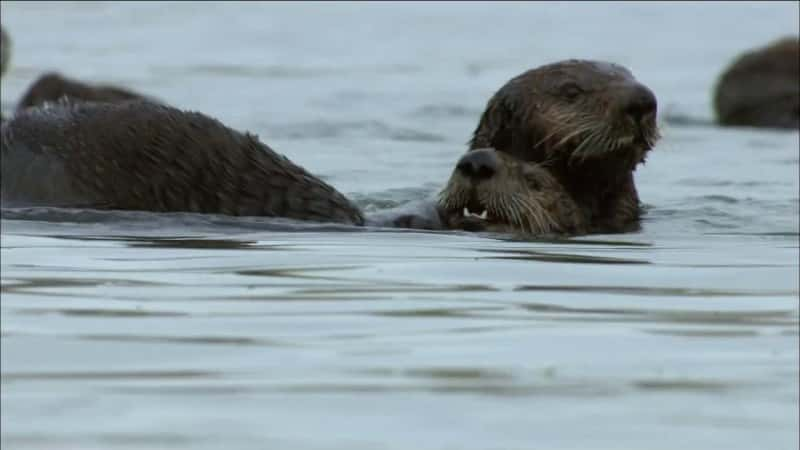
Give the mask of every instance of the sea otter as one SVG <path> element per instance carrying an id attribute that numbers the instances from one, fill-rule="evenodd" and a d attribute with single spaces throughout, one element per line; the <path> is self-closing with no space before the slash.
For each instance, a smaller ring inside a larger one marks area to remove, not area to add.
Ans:
<path id="1" fill-rule="evenodd" d="M 800 40 L 796 37 L 787 37 L 773 42 L 764 47 L 749 51 L 737 58 L 720 76 L 715 87 L 713 102 L 718 122 L 722 125 L 800 129 Z"/>
<path id="2" fill-rule="evenodd" d="M 121 87 L 101 84 L 91 84 L 68 78 L 55 72 L 48 72 L 38 78 L 28 89 L 19 102 L 17 107 L 18 111 L 27 108 L 41 105 L 47 102 L 54 102 L 65 97 L 75 101 L 108 102 L 122 102 L 132 100 L 147 100 L 151 102 L 157 102 L 156 100 Z"/>
<path id="3" fill-rule="evenodd" d="M 169 212 L 174 211 L 236 215 L 277 216 L 296 219 L 361 225 L 364 221 L 360 211 L 348 199 L 324 182 L 259 141 L 256 136 L 238 132 L 205 115 L 145 101 L 113 103 L 75 102 L 61 98 L 58 102 L 19 111 L 0 128 L 0 152 L 2 156 L 0 178 L 3 206 L 32 205 Z"/>
<path id="4" fill-rule="evenodd" d="M 632 173 L 644 159 L 660 136 L 656 124 L 657 102 L 652 91 L 636 80 L 629 70 L 619 65 L 606 62 L 572 59 L 545 65 L 528 71 L 510 80 L 491 97 L 469 144 L 470 150 L 491 147 L 521 160 L 538 164 L 549 172 L 581 209 L 590 232 L 622 232 L 638 229 L 641 208 Z"/>

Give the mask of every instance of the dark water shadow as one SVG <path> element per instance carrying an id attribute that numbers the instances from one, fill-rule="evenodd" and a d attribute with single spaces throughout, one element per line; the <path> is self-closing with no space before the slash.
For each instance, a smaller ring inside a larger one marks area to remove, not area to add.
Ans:
<path id="1" fill-rule="evenodd" d="M 81 279 L 49 277 L 16 277 L 4 280 L 4 284 L 0 288 L 0 293 L 9 294 L 27 294 L 30 289 L 53 288 L 88 287 L 94 287 L 112 285 L 118 287 L 128 287 L 132 288 L 143 287 L 155 287 L 172 286 L 168 283 L 144 281 L 125 279 Z M 59 295 L 52 293 L 48 293 L 48 295 Z"/>
<path id="2" fill-rule="evenodd" d="M 513 372 L 477 367 L 428 367 L 426 368 L 394 369 L 392 368 L 376 368 L 356 370 L 351 372 L 357 375 L 362 375 L 386 377 L 406 377 L 432 380 L 457 381 L 496 380 L 514 380 Z"/>
<path id="3" fill-rule="evenodd" d="M 568 322 L 601 323 L 664 324 L 730 326 L 773 326 L 789 331 L 796 330 L 798 326 L 798 311 L 789 309 L 783 310 L 706 310 L 605 307 L 574 307 L 557 304 L 537 302 L 511 302 L 492 306 L 429 308 L 416 308 L 366 312 L 365 314 L 385 317 L 406 318 L 436 318 L 485 319 L 518 322 L 522 323 L 532 321 L 547 323 Z M 736 335 L 752 332 L 738 327 Z M 693 332 L 700 336 L 704 331 L 695 329 Z M 519 309 L 532 314 L 520 314 Z"/>
<path id="4" fill-rule="evenodd" d="M 186 317 L 190 315 L 189 313 L 166 311 L 151 311 L 140 309 L 112 309 L 90 308 L 18 308 L 13 310 L 15 314 L 26 315 L 52 315 L 54 314 L 66 316 L 89 317 L 114 318 L 127 318 L 172 317 Z"/>
<path id="5" fill-rule="evenodd" d="M 584 255 L 547 252 L 528 250 L 504 250 L 500 251 L 496 250 L 478 249 L 478 252 L 504 253 L 504 255 L 497 256 L 479 257 L 478 259 L 522 260 L 563 263 L 580 264 L 602 264 L 625 265 L 644 265 L 651 264 L 650 261 L 625 258 L 604 257 Z"/>
<path id="6" fill-rule="evenodd" d="M 111 342 L 126 342 L 176 344 L 214 345 L 231 346 L 288 347 L 295 347 L 300 344 L 291 344 L 274 340 L 258 338 L 227 336 L 160 336 L 138 335 L 108 334 L 80 334 L 72 337 L 83 340 Z"/>
<path id="7" fill-rule="evenodd" d="M 613 286 L 559 285 L 519 285 L 512 290 L 517 291 L 558 292 L 574 292 L 597 293 L 619 295 L 649 296 L 706 297 L 754 297 L 777 296 L 797 296 L 798 292 L 794 290 L 778 290 L 772 291 L 768 290 L 756 291 L 734 290 L 723 290 L 699 288 L 664 287 Z"/>
<path id="8" fill-rule="evenodd" d="M 180 370 L 169 371 L 155 370 L 150 371 L 146 370 L 133 370 L 131 371 L 63 371 L 41 372 L 4 372 L 0 374 L 0 379 L 4 382 L 27 381 L 78 380 L 88 381 L 95 380 L 123 380 L 130 379 L 134 380 L 151 379 L 198 379 L 219 378 L 223 376 L 223 373 L 214 371 Z"/>
<path id="9" fill-rule="evenodd" d="M 561 237 L 557 236 L 539 237 L 534 237 L 515 235 L 495 235 L 497 240 L 509 242 L 522 242 L 583 246 L 601 246 L 614 247 L 635 248 L 653 248 L 654 244 L 646 242 L 629 241 L 606 239 L 598 239 L 584 236 L 576 237 Z"/>
<path id="10" fill-rule="evenodd" d="M 127 239 L 127 247 L 136 248 L 160 248 L 183 249 L 233 249 L 238 250 L 251 249 L 281 251 L 286 251 L 290 250 L 295 251 L 302 250 L 289 245 L 258 244 L 257 241 L 250 241 L 230 239 L 174 239 L 152 238 Z"/>
<path id="11" fill-rule="evenodd" d="M 637 391 L 658 392 L 676 392 L 718 394 L 726 392 L 768 387 L 763 383 L 750 383 L 728 380 L 692 378 L 596 379 L 561 378 L 555 369 L 545 370 L 524 379 L 509 374 L 488 372 L 479 368 L 442 369 L 438 368 L 421 368 L 402 371 L 367 369 L 360 374 L 378 378 L 374 381 L 346 382 L 309 382 L 305 383 L 287 382 L 265 385 L 227 383 L 223 385 L 192 383 L 191 387 L 172 384 L 163 386 L 119 386 L 105 388 L 110 392 L 137 395 L 222 395 L 268 395 L 274 393 L 307 394 L 405 394 L 424 393 L 500 397 L 571 397 L 582 398 L 615 397 Z M 413 380 L 413 384 L 397 384 L 390 379 Z"/>
<path id="12" fill-rule="evenodd" d="M 301 345 L 269 339 L 238 336 L 184 336 L 150 335 L 114 334 L 107 333 L 81 334 L 53 334 L 47 333 L 48 338 L 85 340 L 90 341 L 173 344 L 237 346 L 282 347 L 297 347 Z M 7 338 L 18 337 L 43 336 L 43 334 L 27 332 L 3 332 L 2 337 Z M 112 312 L 107 316 L 98 313 L 98 316 L 109 317 L 123 317 Z M 152 317 L 171 317 L 168 315 L 160 315 L 156 314 Z M 189 314 L 179 314 L 179 316 L 193 316 Z M 249 316 L 244 313 L 240 316 Z M 140 317 L 148 317 L 147 314 Z M 222 315 L 214 315 L 218 317 Z"/>
<path id="13" fill-rule="evenodd" d="M 740 329 L 653 329 L 640 330 L 649 334 L 679 337 L 696 338 L 719 338 L 723 339 L 753 337 L 760 336 L 756 330 Z"/>
<path id="14" fill-rule="evenodd" d="M 292 278 L 339 281 L 342 278 L 319 275 L 315 274 L 318 272 L 335 272 L 352 270 L 356 270 L 368 267 L 363 265 L 350 265 L 346 266 L 333 266 L 295 267 L 289 267 L 269 269 L 255 269 L 235 270 L 232 272 L 238 275 L 256 277 L 279 278 Z M 217 273 L 231 273 L 230 269 Z"/>
<path id="15" fill-rule="evenodd" d="M 124 235 L 108 236 L 82 235 L 48 235 L 47 237 L 58 239 L 81 241 L 103 241 L 124 243 L 127 247 L 136 248 L 162 248 L 185 249 L 230 249 L 241 250 L 245 249 L 278 250 L 282 251 L 291 250 L 296 250 L 293 246 L 280 244 L 260 244 L 256 241 L 248 240 L 213 238 L 202 238 L 178 236 L 163 236 L 157 237 Z M 108 260 L 115 260 L 113 257 Z"/>
<path id="16" fill-rule="evenodd" d="M 233 231 L 240 230 L 288 232 L 297 231 L 306 231 L 321 232 L 330 231 L 345 232 L 364 231 L 363 227 L 333 223 L 303 221 L 279 217 L 253 216 L 232 216 L 220 214 L 209 214 L 182 212 L 159 212 L 124 210 L 106 210 L 82 208 L 47 207 L 8 207 L 4 205 L 0 210 L 0 217 L 5 220 L 32 221 L 51 223 L 112 224 L 120 228 L 126 227 L 133 228 L 138 232 L 154 232 L 163 233 L 178 229 L 184 230 L 189 229 L 195 230 L 210 229 L 216 231 Z"/>
<path id="17" fill-rule="evenodd" d="M 736 311 L 714 310 L 680 310 L 674 309 L 668 310 L 633 308 L 576 308 L 559 305 L 539 303 L 525 303 L 517 305 L 525 310 L 536 313 L 555 313 L 560 315 L 548 315 L 547 320 L 598 322 L 629 322 L 678 324 L 737 325 L 763 325 L 796 327 L 799 325 L 797 311 L 791 310 L 748 310 Z"/>
<path id="18" fill-rule="evenodd" d="M 171 386 L 153 387 L 117 387 L 107 388 L 108 392 L 137 395 L 148 394 L 160 396 L 165 395 L 219 395 L 223 396 L 238 395 L 267 395 L 276 393 L 297 394 L 394 394 L 403 395 L 419 393 L 426 393 L 504 397 L 535 396 L 602 397 L 619 394 L 621 390 L 599 385 L 576 383 L 542 384 L 481 383 L 455 384 L 442 383 L 438 384 L 393 385 L 380 382 L 323 382 L 315 383 L 285 383 L 273 386 L 233 385 L 227 384 L 223 386 L 213 385 Z"/>

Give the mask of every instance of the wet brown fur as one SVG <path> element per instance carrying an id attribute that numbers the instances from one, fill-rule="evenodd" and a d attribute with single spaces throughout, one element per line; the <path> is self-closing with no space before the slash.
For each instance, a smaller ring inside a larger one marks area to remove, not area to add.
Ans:
<path id="1" fill-rule="evenodd" d="M 800 40 L 796 37 L 787 37 L 773 42 L 761 48 L 749 51 L 736 58 L 721 75 L 715 87 L 713 101 L 718 122 L 723 125 L 786 128 L 800 129 Z"/>
<path id="2" fill-rule="evenodd" d="M 278 216 L 304 220 L 363 224 L 363 217 L 356 207 L 335 189 L 259 141 L 256 136 L 236 131 L 205 115 L 147 102 L 135 101 L 115 104 L 60 101 L 56 104 L 21 111 L 2 125 L 2 193 L 4 202 L 20 201 L 40 205 L 165 212 L 176 211 L 257 216 Z"/>
<path id="3" fill-rule="evenodd" d="M 490 99 L 470 142 L 470 150 L 491 147 L 521 159 L 539 164 L 550 172 L 584 211 L 591 232 L 623 232 L 637 229 L 639 225 L 640 205 L 633 176 L 636 166 L 643 161 L 658 138 L 654 112 L 646 117 L 643 124 L 634 123 L 625 116 L 626 100 L 634 92 L 651 92 L 636 81 L 628 70 L 618 65 L 595 61 L 567 60 L 530 70 L 510 80 Z"/>

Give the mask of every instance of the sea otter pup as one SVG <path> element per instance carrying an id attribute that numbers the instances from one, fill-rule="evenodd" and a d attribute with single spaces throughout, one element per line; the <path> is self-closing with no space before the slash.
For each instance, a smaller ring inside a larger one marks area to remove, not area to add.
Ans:
<path id="1" fill-rule="evenodd" d="M 474 149 L 459 160 L 446 186 L 439 195 L 438 208 L 445 228 L 475 231 L 508 232 L 533 235 L 552 234 L 582 234 L 586 232 L 586 219 L 581 210 L 552 174 L 537 164 L 518 159 L 508 154 L 489 149 Z"/>
<path id="2" fill-rule="evenodd" d="M 530 70 L 510 80 L 490 99 L 470 142 L 470 150 L 491 147 L 525 161 L 535 163 L 549 171 L 581 209 L 590 232 L 623 232 L 637 229 L 639 225 L 640 205 L 634 182 L 633 172 L 638 164 L 643 162 L 659 137 L 656 121 L 657 104 L 655 96 L 647 87 L 638 82 L 626 68 L 612 63 L 583 60 L 566 60 Z"/>
<path id="3" fill-rule="evenodd" d="M 720 77 L 715 88 L 713 102 L 718 121 L 722 125 L 785 128 L 800 128 L 800 40 L 796 37 L 787 37 L 771 43 L 764 47 L 747 52 L 735 60 Z"/>
<path id="4" fill-rule="evenodd" d="M 218 121 L 200 113 L 183 111 L 168 106 L 142 101 L 115 103 L 72 102 L 62 98 L 59 102 L 20 111 L 0 128 L 2 201 L 5 205 L 33 205 L 168 212 L 175 211 L 237 215 L 277 216 L 304 220 L 362 225 L 363 218 L 359 210 L 347 199 L 333 188 L 260 142 L 255 136 L 230 129 Z"/>
<path id="5" fill-rule="evenodd" d="M 54 102 L 64 97 L 68 97 L 74 101 L 109 102 L 120 102 L 132 100 L 147 100 L 155 103 L 155 100 L 123 88 L 107 85 L 94 85 L 68 78 L 54 72 L 49 72 L 39 77 L 28 89 L 17 106 L 17 110 L 41 105 L 47 102 Z"/>

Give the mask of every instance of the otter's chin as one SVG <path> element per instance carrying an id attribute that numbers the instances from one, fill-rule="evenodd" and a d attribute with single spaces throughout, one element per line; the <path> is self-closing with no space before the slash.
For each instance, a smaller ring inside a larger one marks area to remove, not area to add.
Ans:
<path id="1" fill-rule="evenodd" d="M 439 205 L 440 215 L 448 229 L 461 230 L 472 232 L 486 232 L 531 235 L 540 235 L 550 233 L 550 227 L 538 223 L 534 220 L 526 220 L 524 212 L 495 211 L 490 208 L 482 206 L 476 201 L 471 201 L 468 206 L 451 207 L 446 209 L 443 201 Z M 513 217 L 515 213 L 521 225 L 506 217 Z"/>
<path id="2" fill-rule="evenodd" d="M 487 208 L 482 208 L 473 206 L 474 211 L 466 206 L 460 211 L 454 210 L 445 212 L 445 218 L 449 229 L 459 229 L 467 231 L 476 232 L 486 231 L 491 228 L 495 228 L 498 224 L 494 215 L 490 216 Z"/>
<path id="3" fill-rule="evenodd" d="M 476 215 L 466 217 L 457 213 L 446 215 L 445 219 L 447 224 L 447 228 L 454 230 L 462 230 L 472 232 L 486 232 L 509 233 L 522 233 L 523 230 L 510 224 L 498 221 L 494 218 L 482 218 Z"/>

